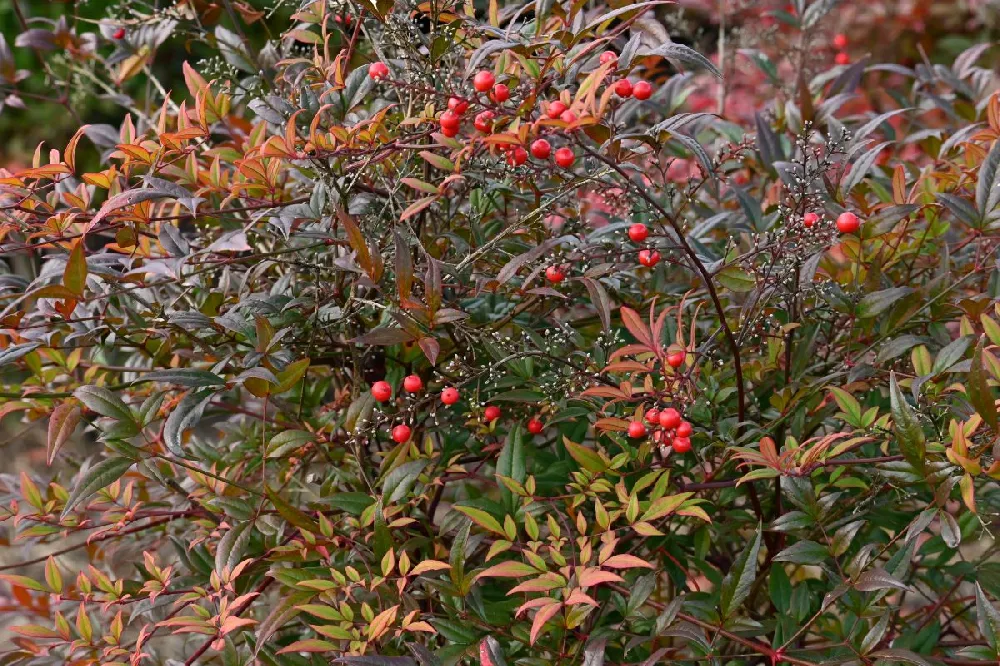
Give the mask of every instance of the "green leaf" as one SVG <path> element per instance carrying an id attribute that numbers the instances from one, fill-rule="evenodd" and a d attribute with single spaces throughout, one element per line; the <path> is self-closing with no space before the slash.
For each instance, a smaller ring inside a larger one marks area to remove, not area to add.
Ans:
<path id="1" fill-rule="evenodd" d="M 274 435 L 269 442 L 266 448 L 266 454 L 268 458 L 280 457 L 293 450 L 300 448 L 307 443 L 316 440 L 315 434 L 307 431 L 299 430 L 287 430 Z"/>
<path id="2" fill-rule="evenodd" d="M 976 606 L 977 624 L 981 635 L 996 652 L 1000 643 L 1000 614 L 997 610 L 987 598 L 980 584 L 976 582 Z"/>
<path id="3" fill-rule="evenodd" d="M 757 573 L 758 561 L 761 539 L 762 527 L 759 523 L 753 542 L 749 547 L 742 550 L 738 558 L 729 572 L 722 581 L 720 593 L 720 608 L 722 617 L 728 618 L 738 609 L 749 594 Z"/>
<path id="4" fill-rule="evenodd" d="M 253 524 L 249 522 L 244 522 L 226 532 L 218 542 L 215 558 L 215 569 L 217 573 L 222 574 L 223 569 L 227 568 L 231 569 L 241 561 L 242 554 L 250 538 Z"/>
<path id="5" fill-rule="evenodd" d="M 385 476 L 383 483 L 383 500 L 388 504 L 392 504 L 405 498 L 428 463 L 428 459 L 417 459 L 402 464 L 390 470 Z"/>
<path id="6" fill-rule="evenodd" d="M 368 507 L 375 503 L 375 499 L 368 494 L 357 492 L 345 492 L 343 493 L 336 493 L 321 500 L 326 504 L 356 516 L 360 516 Z"/>
<path id="7" fill-rule="evenodd" d="M 858 305 L 857 316 L 862 319 L 875 317 L 897 303 L 900 299 L 914 291 L 911 287 L 896 287 L 871 293 L 862 298 Z"/>
<path id="8" fill-rule="evenodd" d="M 512 479 L 522 485 L 527 477 L 526 470 L 524 444 L 524 431 L 519 422 L 511 428 L 498 458 L 496 474 Z M 511 513 L 516 507 L 516 502 L 513 494 L 510 489 L 505 486 L 501 485 L 501 493 L 506 507 Z"/>
<path id="9" fill-rule="evenodd" d="M 0 350 L 0 366 L 9 364 L 25 356 L 42 345 L 37 342 L 29 342 L 8 347 L 4 349 Z"/>
<path id="10" fill-rule="evenodd" d="M 179 457 L 187 457 L 182 445 L 184 431 L 197 424 L 214 393 L 211 389 L 198 389 L 186 394 L 168 416 L 164 424 L 163 439 L 169 451 Z"/>
<path id="11" fill-rule="evenodd" d="M 135 461 L 122 457 L 107 458 L 86 471 L 80 478 L 70 495 L 62 512 L 62 517 L 65 518 L 72 509 L 82 502 L 122 477 Z"/>
<path id="12" fill-rule="evenodd" d="M 998 429 L 998 416 L 994 397 L 987 381 L 988 373 L 985 367 L 983 355 L 984 356 L 985 336 L 981 336 L 974 353 L 966 387 L 971 403 L 979 414 L 990 427 L 995 434 Z"/>
<path id="13" fill-rule="evenodd" d="M 497 534 L 506 539 L 505 531 L 497 519 L 485 511 L 477 508 L 466 506 L 455 506 L 456 510 L 466 515 L 474 522 L 481 527 Z"/>
<path id="14" fill-rule="evenodd" d="M 823 562 L 828 556 L 828 549 L 824 546 L 811 540 L 802 540 L 783 550 L 774 557 L 774 561 L 781 562 L 789 562 L 797 564 L 804 564 L 817 565 Z"/>
<path id="15" fill-rule="evenodd" d="M 866 654 L 875 648 L 880 642 L 886 633 L 891 615 L 889 611 L 885 611 L 877 623 L 866 634 L 861 643 L 860 650 L 861 654 Z"/>
<path id="16" fill-rule="evenodd" d="M 756 282 L 753 276 L 735 266 L 730 266 L 720 271 L 716 276 L 718 281 L 721 285 L 734 292 L 745 292 L 753 290 L 756 286 Z"/>
<path id="17" fill-rule="evenodd" d="M 316 534 L 321 534 L 320 526 L 309 516 L 299 509 L 289 504 L 279 496 L 277 492 L 271 489 L 270 486 L 265 485 L 265 493 L 280 515 L 289 523 L 306 531 Z"/>
<path id="18" fill-rule="evenodd" d="M 87 408 L 103 416 L 137 425 L 130 410 L 120 398 L 106 388 L 94 386 L 81 386 L 73 393 Z"/>
<path id="19" fill-rule="evenodd" d="M 896 380 L 895 373 L 890 372 L 890 397 L 893 426 L 902 453 L 907 461 L 919 472 L 923 472 L 926 449 L 925 437 L 923 430 L 915 415 L 900 390 Z"/>
<path id="20" fill-rule="evenodd" d="M 375 503 L 374 510 L 374 544 L 376 557 L 379 562 L 392 547 L 392 540 L 390 532 L 384 516 L 382 499 L 380 499 Z"/>
<path id="21" fill-rule="evenodd" d="M 70 254 L 64 270 L 63 285 L 72 292 L 77 295 L 82 295 L 85 286 L 88 269 L 85 254 L 85 248 L 82 240 L 75 244 Z"/>
<path id="22" fill-rule="evenodd" d="M 191 368 L 170 369 L 158 370 L 145 375 L 135 383 L 148 382 L 160 382 L 179 385 L 191 388 L 204 388 L 216 386 L 222 386 L 226 384 L 225 379 L 209 371 Z"/>
<path id="23" fill-rule="evenodd" d="M 938 353 L 931 370 L 931 374 L 936 375 L 948 369 L 961 360 L 971 343 L 971 339 L 967 336 L 963 336 L 953 341 L 943 348 Z"/>
<path id="24" fill-rule="evenodd" d="M 604 471 L 607 467 L 603 459 L 596 451 L 575 443 L 564 437 L 563 440 L 567 451 L 574 460 L 583 468 L 596 474 Z"/>

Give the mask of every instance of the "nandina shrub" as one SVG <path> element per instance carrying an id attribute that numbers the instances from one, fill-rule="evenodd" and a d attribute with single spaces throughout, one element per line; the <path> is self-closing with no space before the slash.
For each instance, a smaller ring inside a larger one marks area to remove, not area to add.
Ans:
<path id="1" fill-rule="evenodd" d="M 0 478 L 7 545 L 39 551 L 2 566 L 7 609 L 22 615 L 3 661 L 10 664 L 360 664 L 893 663 L 995 663 L 1000 656 L 1000 576 L 995 547 L 1000 321 L 996 223 L 1000 192 L 1000 104 L 983 43 L 949 62 L 871 64 L 827 1 L 742 5 L 717 26 L 742 29 L 711 58 L 666 38 L 661 5 L 341 3 L 305 2 L 288 21 L 247 5 L 179 5 L 173 11 L 33 30 L 17 45 L 60 55 L 49 76 L 87 74 L 128 110 L 120 126 L 83 126 L 69 143 L 0 178 L 3 256 L 30 259 L 38 274 L 4 274 L 0 361 L 7 419 L 48 426 L 47 466 Z M 182 65 L 161 48 L 172 32 L 216 50 L 218 57 Z M 171 94 L 150 68 L 155 61 L 188 89 Z"/>

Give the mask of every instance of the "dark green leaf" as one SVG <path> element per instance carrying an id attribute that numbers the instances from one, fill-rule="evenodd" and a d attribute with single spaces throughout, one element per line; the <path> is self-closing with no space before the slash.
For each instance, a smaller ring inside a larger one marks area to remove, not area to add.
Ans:
<path id="1" fill-rule="evenodd" d="M 78 480 L 66 503 L 62 513 L 63 518 L 80 503 L 95 494 L 102 489 L 113 483 L 124 475 L 135 461 L 123 457 L 107 458 L 84 472 Z"/>

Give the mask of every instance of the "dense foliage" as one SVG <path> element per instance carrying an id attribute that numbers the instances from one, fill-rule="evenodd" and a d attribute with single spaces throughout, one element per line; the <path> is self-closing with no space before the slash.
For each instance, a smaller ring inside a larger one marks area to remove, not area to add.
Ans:
<path id="1" fill-rule="evenodd" d="M 31 22 L 0 45 L 0 72 L 8 104 L 33 73 L 15 68 L 14 50 L 34 51 L 56 96 L 34 101 L 75 111 L 69 87 L 84 78 L 125 111 L 120 125 L 85 124 L 61 150 L 39 148 L 30 167 L 0 172 L 0 251 L 12 268 L 0 277 L 0 414 L 22 425 L 48 427 L 47 467 L 0 477 L 0 544 L 39 551 L 0 568 L 6 610 L 30 615 L 0 657 L 4 664 L 457 664 L 843 663 L 986 664 L 1000 660 L 1000 564 L 993 535 L 1000 509 L 1000 430 L 994 390 L 1000 380 L 1000 102 L 985 40 L 953 56 L 907 36 L 929 34 L 935 5 L 979 31 L 985 18 L 921 1 L 880 26 L 876 2 L 840 10 L 835 2 L 717 3 L 441 2 L 309 0 L 287 12 L 226 0 L 115 8 L 122 14 L 99 21 Z M 869 27 L 915 48 L 904 57 L 879 65 L 853 37 Z M 182 62 L 167 40 L 185 40 L 214 55 Z M 702 19 L 714 32 L 694 28 L 687 46 L 667 35 Z M 187 90 L 168 90 L 158 69 Z"/>

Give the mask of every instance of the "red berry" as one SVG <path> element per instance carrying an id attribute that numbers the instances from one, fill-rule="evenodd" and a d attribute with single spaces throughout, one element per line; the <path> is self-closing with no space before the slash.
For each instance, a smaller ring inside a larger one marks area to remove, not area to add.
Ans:
<path id="1" fill-rule="evenodd" d="M 567 109 L 560 114 L 559 119 L 569 124 L 576 122 L 577 117 L 572 111 Z"/>
<path id="2" fill-rule="evenodd" d="M 392 394 L 392 387 L 387 381 L 376 381 L 371 388 L 371 394 L 377 402 L 384 402 L 389 400 Z"/>
<path id="3" fill-rule="evenodd" d="M 687 438 L 691 435 L 693 430 L 691 424 L 683 420 L 676 428 L 676 436 L 682 438 Z"/>
<path id="4" fill-rule="evenodd" d="M 681 350 L 678 350 L 667 355 L 667 363 L 673 368 L 678 368 L 684 363 L 685 357 L 685 351 Z"/>
<path id="5" fill-rule="evenodd" d="M 483 69 L 476 74 L 473 81 L 473 85 L 476 91 L 481 92 L 485 92 L 492 88 L 495 84 L 495 77 L 492 72 Z"/>
<path id="6" fill-rule="evenodd" d="M 461 115 L 468 109 L 469 103 L 463 99 L 455 97 L 451 97 L 448 102 L 448 108 L 457 114 Z"/>
<path id="7" fill-rule="evenodd" d="M 492 422 L 498 419 L 501 415 L 501 411 L 499 407 L 492 405 L 486 407 L 483 414 L 484 420 L 488 423 Z"/>
<path id="8" fill-rule="evenodd" d="M 441 391 L 441 401 L 446 405 L 452 405 L 459 401 L 459 390 L 453 387 L 447 387 Z"/>
<path id="9" fill-rule="evenodd" d="M 509 99 L 510 95 L 510 91 L 508 86 L 504 84 L 496 84 L 492 90 L 492 97 L 495 102 L 501 103 Z"/>
<path id="10" fill-rule="evenodd" d="M 845 52 L 839 52 L 835 57 L 835 64 L 840 65 L 846 65 L 850 64 L 851 60 L 850 56 Z"/>
<path id="11" fill-rule="evenodd" d="M 632 92 L 636 99 L 641 100 L 646 100 L 650 98 L 653 90 L 651 84 L 645 80 L 641 80 L 636 82 L 632 89 Z"/>
<path id="12" fill-rule="evenodd" d="M 629 424 L 627 433 L 630 438 L 637 439 L 646 436 L 647 432 L 646 426 L 641 421 L 633 421 Z"/>
<path id="13" fill-rule="evenodd" d="M 819 220 L 819 215 L 810 211 L 803 216 L 803 227 L 810 228 L 816 224 Z"/>
<path id="14" fill-rule="evenodd" d="M 538 159 L 547 159 L 551 153 L 551 145 L 546 139 L 536 139 L 531 145 L 531 154 Z"/>
<path id="15" fill-rule="evenodd" d="M 481 112 L 474 117 L 474 125 L 477 130 L 483 133 L 489 133 L 493 126 L 494 112 L 487 110 Z"/>
<path id="16" fill-rule="evenodd" d="M 439 117 L 439 122 L 442 129 L 458 129 L 461 122 L 461 117 L 455 112 L 451 110 L 447 110 Z"/>
<path id="17" fill-rule="evenodd" d="M 645 420 L 652 425 L 656 425 L 659 421 L 660 413 L 656 408 L 652 408 L 647 410 L 644 416 Z"/>
<path id="18" fill-rule="evenodd" d="M 402 443 L 408 441 L 411 435 L 411 429 L 408 425 L 401 424 L 393 428 L 392 433 L 392 439 L 398 443 Z"/>
<path id="19" fill-rule="evenodd" d="M 623 98 L 629 98 L 633 93 L 633 87 L 630 81 L 626 79 L 621 79 L 614 85 L 614 90 L 617 95 Z"/>
<path id="20" fill-rule="evenodd" d="M 672 447 L 675 452 L 679 454 L 683 454 L 689 452 L 691 449 L 691 440 L 685 437 L 678 437 L 674 439 L 673 438 Z"/>
<path id="21" fill-rule="evenodd" d="M 532 434 L 538 434 L 542 432 L 544 428 L 544 426 L 542 422 L 536 418 L 533 418 L 528 421 L 527 427 L 528 431 Z"/>
<path id="22" fill-rule="evenodd" d="M 663 410 L 659 413 L 659 423 L 661 427 L 668 429 L 676 428 L 681 422 L 681 416 L 677 409 L 671 407 Z"/>
<path id="23" fill-rule="evenodd" d="M 124 38 L 126 34 L 124 27 L 120 27 L 113 33 L 113 38 L 116 40 L 120 40 Z"/>
<path id="24" fill-rule="evenodd" d="M 838 216 L 836 223 L 837 227 L 840 232 L 845 234 L 857 232 L 860 227 L 860 220 L 854 213 L 848 212 L 844 212 Z"/>
<path id="25" fill-rule="evenodd" d="M 638 256 L 638 260 L 641 265 L 652 268 L 660 261 L 660 253 L 656 250 L 641 250 Z"/>
<path id="26" fill-rule="evenodd" d="M 568 147 L 561 147 L 555 151 L 555 161 L 557 165 L 563 168 L 568 168 L 572 166 L 575 160 L 575 156 L 572 150 Z"/>
<path id="27" fill-rule="evenodd" d="M 528 158 L 528 153 L 523 147 L 517 146 L 508 152 L 508 161 L 512 166 L 516 166 L 525 164 Z"/>
<path id="28" fill-rule="evenodd" d="M 555 100 L 548 105 L 547 112 L 548 117 L 554 119 L 559 118 L 568 108 L 561 100 Z"/>
<path id="29" fill-rule="evenodd" d="M 628 230 L 629 239 L 636 243 L 642 243 L 648 238 L 648 228 L 643 223 L 635 223 L 630 226 Z"/>
<path id="30" fill-rule="evenodd" d="M 600 57 L 600 62 L 603 66 L 603 64 L 616 63 L 618 56 L 614 51 L 603 51 Z"/>
<path id="31" fill-rule="evenodd" d="M 457 127 L 451 128 L 453 127 L 442 127 L 441 132 L 444 136 L 449 137 L 456 137 L 459 131 Z"/>
<path id="32" fill-rule="evenodd" d="M 836 34 L 833 39 L 833 46 L 839 50 L 845 49 L 848 45 L 849 41 L 846 35 L 841 33 L 842 34 Z"/>
<path id="33" fill-rule="evenodd" d="M 375 80 L 385 79 L 389 74 L 389 70 L 386 64 L 382 62 L 374 62 L 369 67 L 368 71 L 369 77 Z"/>
<path id="34" fill-rule="evenodd" d="M 410 393 L 415 393 L 421 391 L 423 387 L 423 383 L 420 377 L 416 375 L 410 375 L 404 378 L 403 385 L 404 390 Z"/>
<path id="35" fill-rule="evenodd" d="M 546 279 L 554 284 L 557 284 L 565 279 L 565 274 L 561 267 L 551 265 L 546 270 Z"/>

